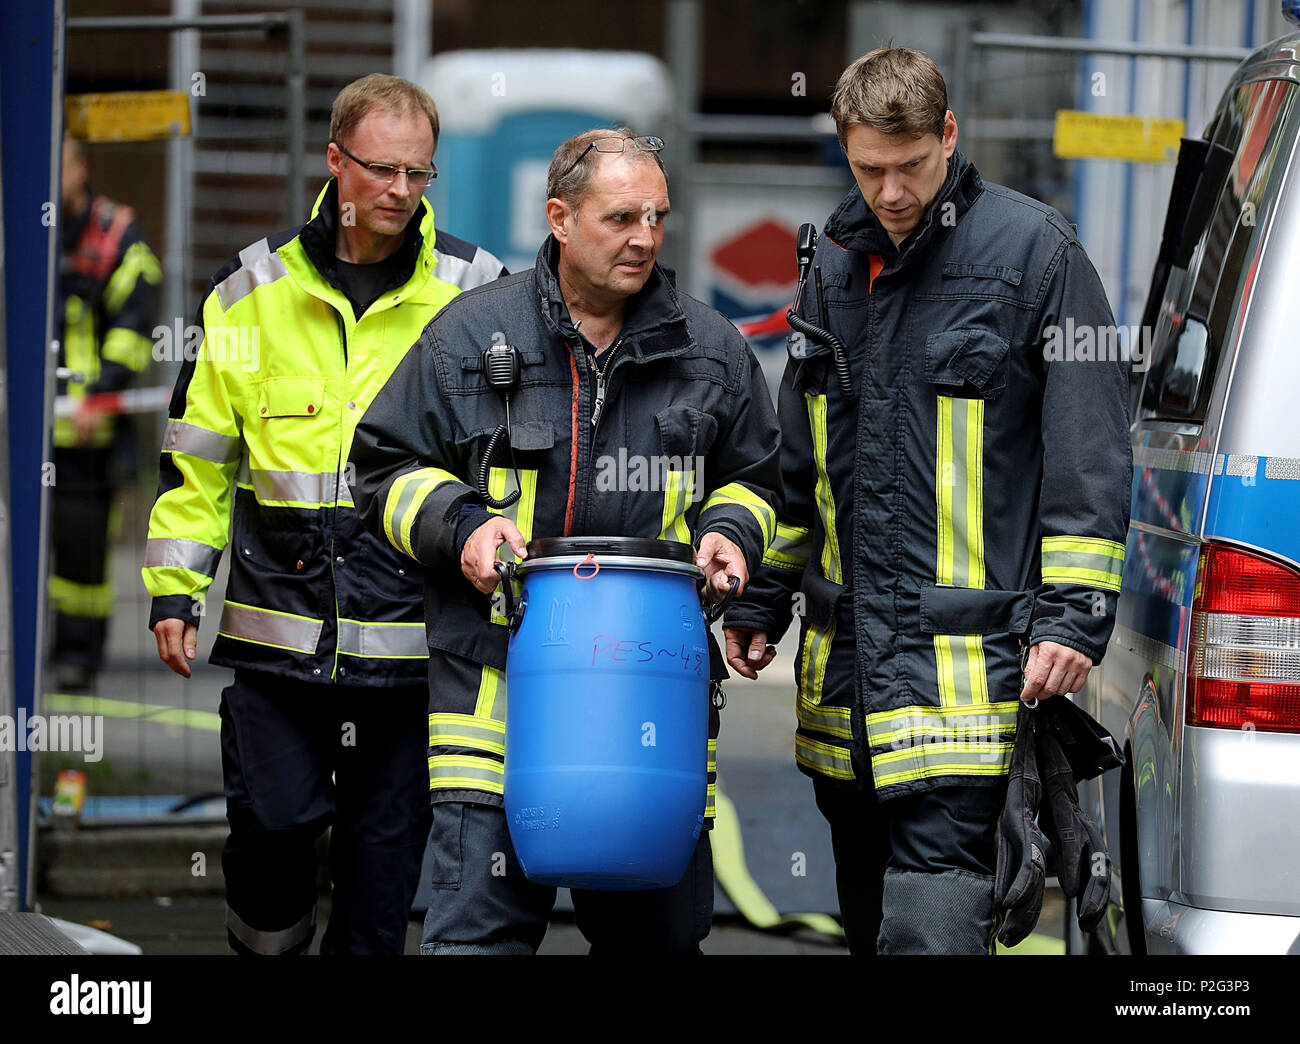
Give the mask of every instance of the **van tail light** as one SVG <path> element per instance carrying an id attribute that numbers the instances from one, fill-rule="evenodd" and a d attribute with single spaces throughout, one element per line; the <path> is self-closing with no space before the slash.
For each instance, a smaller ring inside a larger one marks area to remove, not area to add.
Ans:
<path id="1" fill-rule="evenodd" d="M 1189 651 L 1187 725 L 1300 733 L 1300 573 L 1250 552 L 1212 542 L 1203 545 L 1199 558 L 1193 605 Z"/>

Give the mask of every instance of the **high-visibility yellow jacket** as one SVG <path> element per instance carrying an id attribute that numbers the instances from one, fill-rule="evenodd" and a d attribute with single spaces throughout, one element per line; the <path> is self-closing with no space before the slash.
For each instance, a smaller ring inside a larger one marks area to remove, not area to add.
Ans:
<path id="1" fill-rule="evenodd" d="M 95 195 L 86 211 L 64 227 L 60 280 L 61 299 L 59 364 L 75 376 L 58 380 L 58 393 L 77 399 L 100 393 L 123 391 L 135 375 L 145 370 L 150 360 L 151 334 L 157 308 L 161 271 L 158 260 L 140 235 L 132 208 Z M 54 424 L 54 446 L 61 448 L 77 447 L 72 417 L 61 417 Z M 107 447 L 114 439 L 114 418 L 110 415 L 99 425 L 91 444 L 95 448 Z"/>
<path id="2" fill-rule="evenodd" d="M 426 201 L 412 219 L 403 247 L 405 282 L 384 292 L 358 319 L 343 291 L 332 281 L 338 216 L 337 187 L 332 180 L 318 198 L 309 223 L 250 246 L 217 273 L 200 310 L 204 337 L 196 357 L 185 362 L 174 391 L 163 441 L 158 496 L 151 515 L 143 577 L 153 600 L 150 623 L 177 617 L 197 624 L 227 539 L 233 499 L 232 560 L 226 600 L 210 662 L 325 683 L 378 686 L 420 684 L 427 668 L 421 577 L 408 558 L 364 530 L 354 509 L 344 469 L 356 422 L 430 319 L 460 290 L 437 274 L 444 268 L 470 286 L 502 274 L 498 261 L 449 236 L 457 255 L 443 259 L 435 247 L 434 216 Z"/>

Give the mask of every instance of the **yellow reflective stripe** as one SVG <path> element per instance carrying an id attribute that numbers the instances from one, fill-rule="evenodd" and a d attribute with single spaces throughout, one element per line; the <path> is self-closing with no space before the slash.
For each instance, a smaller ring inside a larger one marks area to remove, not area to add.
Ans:
<path id="1" fill-rule="evenodd" d="M 866 720 L 869 747 L 912 745 L 915 738 L 925 742 L 939 735 L 970 741 L 978 737 L 990 742 L 1015 733 L 1019 703 L 1014 700 L 977 706 L 944 707 L 916 706 L 868 714 Z"/>
<path id="2" fill-rule="evenodd" d="M 106 618 L 112 615 L 114 604 L 114 586 L 112 582 L 93 584 L 78 583 L 55 575 L 49 575 L 47 583 L 47 596 L 51 605 L 56 611 L 68 615 L 95 618 Z"/>
<path id="3" fill-rule="evenodd" d="M 415 557 L 410 540 L 410 536 L 414 521 L 424 501 L 432 491 L 447 482 L 459 482 L 456 476 L 442 469 L 430 467 L 415 469 L 400 476 L 392 483 L 385 499 L 383 522 L 385 536 L 394 547 L 411 557 Z"/>
<path id="4" fill-rule="evenodd" d="M 489 473 L 489 492 L 493 498 L 501 500 L 517 488 L 520 492 L 519 498 L 509 507 L 503 511 L 489 508 L 492 513 L 501 514 L 515 523 L 525 544 L 531 540 L 535 510 L 538 473 L 536 469 L 520 470 L 518 474 L 520 486 L 515 484 L 513 470 L 493 467 Z M 494 595 L 491 605 L 490 621 L 503 626 L 508 622 L 500 610 L 499 596 Z M 508 542 L 503 542 L 497 551 L 498 558 L 506 563 L 515 561 L 515 555 Z M 516 596 L 521 592 L 521 585 L 516 580 L 515 589 Z"/>
<path id="5" fill-rule="evenodd" d="M 778 523 L 775 537 L 762 559 L 764 564 L 777 568 L 803 570 L 810 556 L 811 529 Z"/>
<path id="6" fill-rule="evenodd" d="M 921 744 L 907 749 L 876 754 L 872 756 L 873 778 L 877 788 L 949 775 L 990 776 L 1006 775 L 1008 771 L 1013 741 L 997 743 L 942 742 Z"/>
<path id="7" fill-rule="evenodd" d="M 824 577 L 837 583 L 843 583 L 842 570 L 836 525 L 834 497 L 827 471 L 827 401 L 824 395 L 815 396 L 805 393 L 813 441 L 814 458 L 818 476 L 815 491 L 815 498 L 825 534 L 825 539 L 821 556 L 821 566 Z"/>
<path id="8" fill-rule="evenodd" d="M 687 543 L 691 543 L 691 533 L 684 517 L 689 507 L 694 483 L 694 471 L 669 470 L 666 472 L 664 484 L 664 500 L 661 529 L 657 539 Z"/>
<path id="9" fill-rule="evenodd" d="M 64 350 L 67 367 L 82 376 L 80 380 L 68 380 L 66 393 L 73 397 L 85 396 L 85 389 L 98 378 L 100 369 L 99 356 L 95 349 L 94 316 L 77 295 L 70 295 L 65 304 Z"/>
<path id="10" fill-rule="evenodd" d="M 486 751 L 504 756 L 505 750 L 505 723 L 470 715 L 450 713 L 430 713 L 429 718 L 429 746 L 457 746 Z"/>
<path id="11" fill-rule="evenodd" d="M 412 542 L 411 532 L 420 506 L 428 495 L 444 480 L 437 476 L 427 476 L 415 488 L 411 498 L 410 506 L 405 510 L 399 521 L 398 539 L 400 548 L 413 558 L 415 557 Z"/>
<path id="12" fill-rule="evenodd" d="M 145 370 L 151 356 L 152 342 L 145 336 L 127 328 L 115 327 L 107 332 L 101 350 L 102 358 L 117 362 L 136 372 Z"/>
<path id="13" fill-rule="evenodd" d="M 1011 700 L 991 704 L 981 707 L 968 706 L 949 708 L 936 707 L 924 705 L 902 707 L 866 714 L 866 720 L 869 730 L 876 724 L 891 725 L 900 720 L 920 718 L 948 721 L 970 716 L 982 716 L 1007 714 L 1014 720 L 1019 707 L 1019 700 Z"/>
<path id="14" fill-rule="evenodd" d="M 1125 549 L 1123 544 L 1098 538 L 1056 536 L 1042 538 L 1041 571 L 1045 583 L 1071 583 L 1116 591 L 1120 590 Z"/>
<path id="15" fill-rule="evenodd" d="M 504 725 L 506 704 L 505 698 L 506 692 L 505 679 L 501 670 L 485 666 L 481 670 L 479 691 L 477 695 L 474 715 L 475 719 L 499 721 Z M 498 706 L 498 696 L 501 697 Z"/>
<path id="16" fill-rule="evenodd" d="M 1042 574 L 1043 583 L 1067 583 L 1119 592 L 1121 588 L 1121 574 L 1117 572 L 1083 569 L 1043 569 Z"/>
<path id="17" fill-rule="evenodd" d="M 755 518 L 763 535 L 764 548 L 770 546 L 775 536 L 777 523 L 775 512 L 770 505 L 750 489 L 740 483 L 732 482 L 716 489 L 705 502 L 701 510 L 705 512 L 714 507 L 728 505 L 733 505 L 746 508 Z"/>
<path id="18" fill-rule="evenodd" d="M 824 630 L 810 623 L 806 623 L 798 684 L 798 692 L 800 697 L 815 705 L 820 703 L 823 696 L 824 681 L 831 645 L 835 635 L 835 624 L 833 620 L 828 628 Z"/>
<path id="19" fill-rule="evenodd" d="M 799 695 L 796 699 L 796 713 L 799 726 L 808 729 L 848 740 L 852 739 L 850 708 L 828 707 L 817 706 Z"/>
<path id="20" fill-rule="evenodd" d="M 983 400 L 939 396 L 937 400 L 936 504 L 937 538 L 936 583 L 961 587 L 983 588 L 985 583 L 983 536 L 983 465 L 982 460 L 984 407 Z"/>
<path id="21" fill-rule="evenodd" d="M 951 707 L 960 704 L 983 704 L 988 703 L 986 667 L 982 635 L 934 635 L 933 641 L 936 657 L 938 687 L 941 707 Z"/>
<path id="22" fill-rule="evenodd" d="M 436 755 L 428 758 L 430 789 L 474 789 L 499 794 L 504 793 L 504 762 L 489 758 L 466 755 Z"/>
<path id="23" fill-rule="evenodd" d="M 1052 551 L 1075 552 L 1105 556 L 1123 562 L 1126 553 L 1125 544 L 1101 538 L 1070 536 L 1047 536 L 1042 539 L 1042 549 L 1044 553 Z"/>
<path id="24" fill-rule="evenodd" d="M 795 738 L 795 756 L 797 762 L 823 775 L 850 780 L 855 778 L 852 768 L 850 751 L 846 748 L 820 742 L 796 733 Z"/>
<path id="25" fill-rule="evenodd" d="M 985 582 L 983 531 L 983 400 L 937 396 L 935 497 L 936 507 L 936 582 L 943 585 L 983 589 Z M 933 641 L 940 706 L 988 703 L 986 664 L 981 635 L 934 635 Z"/>
<path id="26" fill-rule="evenodd" d="M 118 313 L 135 287 L 138 279 L 143 278 L 150 284 L 157 285 L 161 283 L 162 277 L 160 265 L 150 249 L 143 241 L 137 241 L 128 248 L 121 263 L 105 285 L 103 296 L 103 304 L 108 315 L 112 316 Z"/>

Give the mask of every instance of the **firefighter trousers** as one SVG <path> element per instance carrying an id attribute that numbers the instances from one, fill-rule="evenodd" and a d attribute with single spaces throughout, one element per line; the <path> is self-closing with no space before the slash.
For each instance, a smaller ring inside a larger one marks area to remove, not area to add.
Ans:
<path id="1" fill-rule="evenodd" d="M 110 522 L 114 493 L 111 477 L 113 448 L 93 449 L 55 448 L 51 496 L 51 551 L 49 600 L 55 615 L 51 660 L 58 664 L 80 667 L 94 673 L 102 664 L 107 627 L 113 604 L 113 591 L 107 568 Z"/>
<path id="2" fill-rule="evenodd" d="M 509 836 L 504 808 L 478 803 L 440 802 L 433 805 L 433 826 L 429 840 L 432 886 L 420 953 L 428 955 L 497 954 L 530 955 L 540 947 L 556 896 L 556 888 L 533 883 L 524 876 Z M 638 891 L 571 890 L 577 926 L 590 945 L 591 955 L 697 955 L 710 929 L 713 909 L 713 867 L 708 831 L 703 831 L 683 879 L 670 887 Z"/>
<path id="3" fill-rule="evenodd" d="M 880 953 L 989 953 L 993 928 L 992 883 L 996 860 L 995 831 L 1007 792 L 1005 777 L 995 785 L 949 786 L 880 802 L 872 789 L 847 786 L 814 778 L 816 805 L 830 824 L 838 896 L 850 952 L 857 955 Z"/>
<path id="4" fill-rule="evenodd" d="M 229 943 L 237 953 L 282 954 L 305 952 L 314 937 L 317 888 L 316 839 L 330 826 L 329 869 L 333 887 L 330 918 L 320 946 L 323 954 L 401 954 L 430 822 L 427 774 L 427 691 L 424 685 L 386 688 L 310 684 L 259 672 L 236 671 L 234 683 L 223 691 L 220 709 L 223 770 L 230 833 L 223 852 Z"/>

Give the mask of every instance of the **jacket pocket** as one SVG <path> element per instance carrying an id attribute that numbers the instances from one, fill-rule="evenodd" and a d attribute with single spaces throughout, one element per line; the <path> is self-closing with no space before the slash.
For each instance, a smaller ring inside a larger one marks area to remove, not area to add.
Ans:
<path id="1" fill-rule="evenodd" d="M 461 600 L 448 599 L 439 609 L 427 631 L 427 646 L 503 671 L 506 667 L 509 633 L 508 627 L 485 622 L 477 608 Z"/>
<path id="2" fill-rule="evenodd" d="M 261 382 L 258 391 L 258 415 L 262 417 L 308 417 L 320 415 L 325 405 L 326 378 L 315 376 L 285 376 L 267 378 Z"/>
<path id="3" fill-rule="evenodd" d="M 807 622 L 822 630 L 826 630 L 834 622 L 840 598 L 844 592 L 844 586 L 822 576 L 819 562 L 810 562 L 806 568 L 801 581 L 799 595 L 805 599 L 801 614 Z"/>
<path id="4" fill-rule="evenodd" d="M 947 262 L 942 265 L 942 273 L 943 277 L 979 280 L 995 280 L 1013 287 L 1019 287 L 1024 276 L 1020 270 L 1008 266 Z"/>
<path id="5" fill-rule="evenodd" d="M 924 357 L 924 377 L 928 382 L 944 388 L 946 394 L 967 398 L 996 398 L 1006 386 L 1009 342 L 990 330 L 969 328 L 944 331 L 930 335 L 926 341 Z"/>
<path id="6" fill-rule="evenodd" d="M 663 454 L 670 459 L 685 460 L 708 454 L 717 432 L 717 421 L 712 415 L 689 406 L 675 405 L 662 410 L 654 416 L 660 436 L 660 443 Z"/>
<path id="7" fill-rule="evenodd" d="M 922 632 L 928 634 L 992 634 L 1007 633 L 1019 635 L 1028 633 L 1035 595 L 1033 591 L 1007 591 L 930 585 L 921 588 L 919 613 Z"/>

